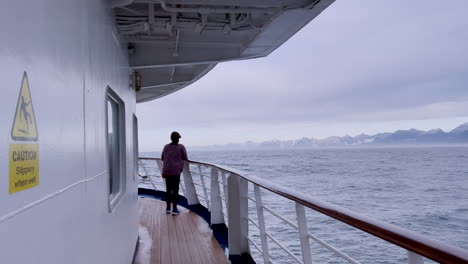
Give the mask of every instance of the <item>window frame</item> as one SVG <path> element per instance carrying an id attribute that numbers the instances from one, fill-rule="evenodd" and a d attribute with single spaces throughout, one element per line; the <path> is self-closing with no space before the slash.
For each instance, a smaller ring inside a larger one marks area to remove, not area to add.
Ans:
<path id="1" fill-rule="evenodd" d="M 138 177 L 139 169 L 139 149 L 138 124 L 138 119 L 134 113 L 133 115 L 133 121 L 132 119 L 133 125 L 133 139 L 132 137 L 133 142 L 133 146 L 134 166 L 134 172 L 133 179 L 135 182 Z"/>
<path id="2" fill-rule="evenodd" d="M 125 102 L 107 85 L 105 101 L 106 128 L 105 132 L 106 144 L 107 168 L 108 173 L 107 190 L 109 212 L 112 212 L 120 202 L 126 191 L 126 141 Z M 111 175 L 111 161 L 109 139 L 109 102 L 111 101 L 117 105 L 118 135 L 118 143 L 117 147 L 119 152 L 117 160 L 118 171 L 118 175 L 111 179 L 118 179 L 119 183 L 117 191 L 111 192 L 112 188 L 110 185 L 110 179 L 115 175 Z"/>

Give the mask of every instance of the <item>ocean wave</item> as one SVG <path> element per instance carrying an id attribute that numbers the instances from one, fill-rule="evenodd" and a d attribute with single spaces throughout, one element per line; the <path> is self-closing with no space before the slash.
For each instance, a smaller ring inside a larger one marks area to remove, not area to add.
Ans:
<path id="1" fill-rule="evenodd" d="M 466 205 L 468 198 L 468 166 L 466 149 L 448 148 L 442 152 L 438 149 L 409 149 L 400 148 L 366 151 L 357 149 L 345 150 L 319 150 L 301 151 L 299 155 L 283 151 L 259 152 L 242 151 L 222 154 L 205 152 L 197 154 L 197 159 L 231 166 L 285 186 L 386 222 L 397 225 L 459 247 L 468 246 L 468 209 Z M 363 263 L 406 263 L 406 252 L 365 233 L 308 209 L 309 231 L 351 254 Z M 290 243 L 295 252 L 300 249 L 297 231 L 290 229 L 283 223 L 265 212 L 267 224 L 281 242 Z M 262 192 L 265 203 L 275 211 L 293 222 L 296 221 L 294 204 L 268 192 Z M 315 263 L 338 263 L 339 259 L 312 243 Z M 276 263 L 290 263 L 290 258 L 281 250 L 272 245 L 271 253 Z M 251 213 L 256 214 L 255 207 Z"/>

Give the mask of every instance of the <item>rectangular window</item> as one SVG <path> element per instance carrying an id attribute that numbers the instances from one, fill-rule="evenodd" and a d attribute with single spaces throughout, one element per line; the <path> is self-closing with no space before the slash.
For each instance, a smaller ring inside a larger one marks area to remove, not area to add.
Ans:
<path id="1" fill-rule="evenodd" d="M 124 150 L 125 142 L 125 121 L 124 102 L 108 87 L 107 106 L 107 132 L 109 171 L 109 187 L 110 209 L 112 209 L 118 202 L 124 192 L 125 182 L 125 148 Z"/>

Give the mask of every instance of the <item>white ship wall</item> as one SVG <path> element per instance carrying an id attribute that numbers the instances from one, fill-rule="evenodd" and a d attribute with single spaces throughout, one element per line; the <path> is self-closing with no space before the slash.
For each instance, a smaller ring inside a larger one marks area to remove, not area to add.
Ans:
<path id="1" fill-rule="evenodd" d="M 132 118 L 135 111 L 135 93 L 129 87 L 126 47 L 119 45 L 114 36 L 111 11 L 102 0 L 29 0 L 25 1 L 5 1 L 0 9 L 0 78 L 1 82 L 0 115 L 0 263 L 131 263 L 137 237 L 137 187 L 133 175 L 133 139 Z M 9 195 L 9 145 L 17 142 L 12 139 L 11 133 L 23 72 L 27 72 L 39 137 L 39 186 Z M 109 178 L 106 135 L 106 86 L 111 87 L 125 103 L 126 115 L 126 193 L 115 208 L 110 213 L 108 193 Z"/>

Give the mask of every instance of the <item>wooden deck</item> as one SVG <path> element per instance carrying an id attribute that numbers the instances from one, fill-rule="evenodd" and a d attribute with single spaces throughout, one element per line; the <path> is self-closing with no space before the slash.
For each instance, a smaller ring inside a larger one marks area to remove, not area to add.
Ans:
<path id="1" fill-rule="evenodd" d="M 151 257 L 151 264 L 185 264 L 189 263 L 200 264 L 208 264 L 229 263 L 222 249 L 213 235 L 208 223 L 196 214 L 181 206 L 178 207 L 180 214 L 175 216 L 165 213 L 165 202 L 156 199 L 148 198 L 139 198 L 139 213 L 140 225 L 146 227 L 152 240 Z"/>

